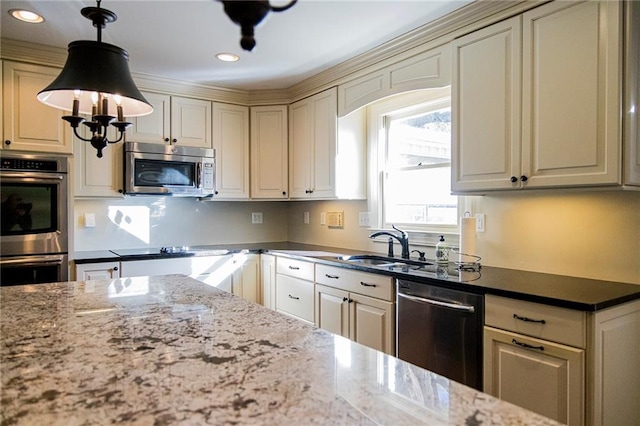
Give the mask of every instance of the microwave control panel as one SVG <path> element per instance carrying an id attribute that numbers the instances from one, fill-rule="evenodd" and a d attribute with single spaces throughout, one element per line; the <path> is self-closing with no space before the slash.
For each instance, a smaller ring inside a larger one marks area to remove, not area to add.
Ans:
<path id="1" fill-rule="evenodd" d="M 215 177 L 214 163 L 206 162 L 203 165 L 203 177 L 202 175 L 203 188 L 206 190 L 214 190 L 214 175 Z"/>

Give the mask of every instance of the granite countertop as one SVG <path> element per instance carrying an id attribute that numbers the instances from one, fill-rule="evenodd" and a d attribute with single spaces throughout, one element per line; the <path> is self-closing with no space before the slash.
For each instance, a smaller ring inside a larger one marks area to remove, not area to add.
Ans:
<path id="1" fill-rule="evenodd" d="M 345 262 L 338 258 L 342 255 L 367 254 L 381 255 L 357 250 L 287 242 L 228 244 L 190 247 L 193 251 L 185 254 L 166 255 L 160 253 L 158 249 L 131 249 L 108 251 L 75 253 L 75 263 L 88 263 L 120 260 L 125 261 L 183 256 L 195 256 L 216 253 L 222 254 L 242 252 L 269 253 L 297 258 L 391 276 L 398 278 L 484 294 L 491 294 L 572 309 L 590 312 L 601 310 L 640 298 L 640 285 L 609 281 L 484 266 L 478 271 L 459 271 L 452 262 L 448 268 L 438 268 L 434 265 L 417 270 L 392 268 L 386 269 Z"/>
<path id="2" fill-rule="evenodd" d="M 47 424 L 82 425 L 120 423 L 143 425 L 184 424 L 407 424 L 452 425 L 503 424 L 551 425 L 555 422 L 399 360 L 183 276 L 164 276 L 32 285 L 0 288 L 2 424 Z"/>

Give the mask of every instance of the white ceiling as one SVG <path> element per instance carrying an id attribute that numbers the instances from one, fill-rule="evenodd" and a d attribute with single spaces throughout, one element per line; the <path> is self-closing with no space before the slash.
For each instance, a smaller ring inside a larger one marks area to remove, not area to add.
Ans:
<path id="1" fill-rule="evenodd" d="M 122 47 L 130 53 L 130 69 L 135 72 L 226 87 L 252 90 L 287 88 L 323 70 L 399 36 L 463 6 L 473 0 L 301 0 L 289 10 L 270 14 L 256 30 L 256 48 L 251 52 L 245 52 L 239 46 L 240 28 L 224 14 L 222 2 L 213 0 L 104 0 L 100 6 L 116 13 L 119 19 L 103 30 L 103 41 Z M 1 37 L 65 48 L 72 40 L 96 40 L 96 29 L 80 13 L 81 7 L 96 6 L 96 1 L 66 0 L 29 0 L 15 1 L 1 0 Z M 10 17 L 8 10 L 21 7 L 42 14 L 47 22 L 38 25 L 22 23 Z M 241 59 L 234 63 L 223 63 L 213 57 L 218 52 L 237 53 Z M 288 0 L 271 0 L 274 5 L 288 4 Z"/>

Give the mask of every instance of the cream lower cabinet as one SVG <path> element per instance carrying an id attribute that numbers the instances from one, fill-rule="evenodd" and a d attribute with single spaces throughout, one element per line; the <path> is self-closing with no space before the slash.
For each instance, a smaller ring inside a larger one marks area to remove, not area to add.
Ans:
<path id="1" fill-rule="evenodd" d="M 452 191 L 459 192 L 527 188 L 617 185 L 621 182 L 620 72 L 621 62 L 620 36 L 621 20 L 621 2 L 611 1 L 563 2 L 556 1 L 534 8 L 519 16 L 503 21 L 452 41 L 453 70 L 452 92 Z"/>
<path id="2" fill-rule="evenodd" d="M 120 278 L 120 262 L 102 262 L 100 263 L 76 264 L 75 271 L 75 279 L 85 281 L 89 280 L 108 279 Z"/>
<path id="3" fill-rule="evenodd" d="M 393 301 L 394 281 L 391 277 L 365 273 L 348 269 L 316 264 L 316 306 L 315 321 L 317 326 L 365 345 L 392 355 L 395 355 L 395 309 Z"/>
<path id="4" fill-rule="evenodd" d="M 640 343 L 640 301 L 631 302 L 592 313 L 487 295 L 485 300 L 484 359 L 484 392 L 495 396 L 569 425 L 636 425 L 640 415 L 640 359 L 637 354 Z"/>
<path id="5" fill-rule="evenodd" d="M 260 269 L 261 279 L 261 300 L 263 305 L 275 311 L 275 302 L 276 296 L 275 292 L 276 288 L 275 284 L 276 278 L 276 257 L 269 254 L 261 254 L 260 259 L 261 265 Z"/>
<path id="6" fill-rule="evenodd" d="M 60 74 L 60 69 L 42 66 L 4 61 L 3 66 L 2 110 L 3 116 L 3 138 L 2 149 L 26 151 L 34 151 L 71 154 L 73 149 L 73 133 L 68 123 L 60 118 L 68 113 L 37 101 L 36 95 L 53 81 Z"/>
<path id="7" fill-rule="evenodd" d="M 305 261 L 278 256 L 276 260 L 275 303 L 275 307 L 276 311 L 300 320 L 310 324 L 314 324 L 314 263 Z"/>
<path id="8" fill-rule="evenodd" d="M 259 302 L 259 270 L 258 261 L 259 255 L 247 254 L 236 254 L 232 255 L 182 257 L 176 258 L 128 261 L 121 262 L 121 277 L 126 277 L 156 275 L 185 274 L 206 284 L 237 295 L 251 301 Z"/>

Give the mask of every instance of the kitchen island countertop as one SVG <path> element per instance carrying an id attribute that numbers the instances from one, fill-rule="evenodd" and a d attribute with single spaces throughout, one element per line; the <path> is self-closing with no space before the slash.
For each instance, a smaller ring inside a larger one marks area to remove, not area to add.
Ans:
<path id="1" fill-rule="evenodd" d="M 1 288 L 1 336 L 2 424 L 46 424 L 83 425 L 117 423 L 142 425 L 183 424 L 412 424 L 448 425 L 503 424 L 551 425 L 555 422 L 430 372 L 234 296 L 187 277 L 173 275 L 7 287 Z"/>

